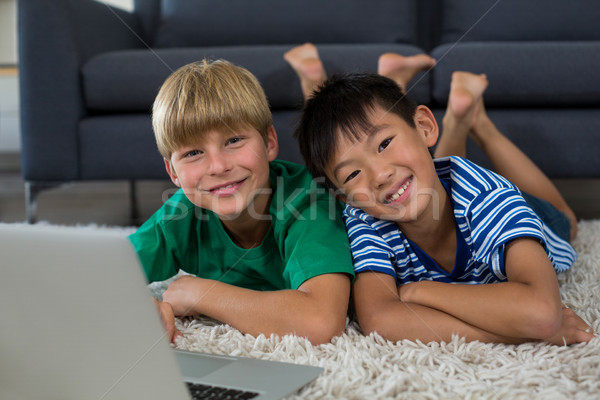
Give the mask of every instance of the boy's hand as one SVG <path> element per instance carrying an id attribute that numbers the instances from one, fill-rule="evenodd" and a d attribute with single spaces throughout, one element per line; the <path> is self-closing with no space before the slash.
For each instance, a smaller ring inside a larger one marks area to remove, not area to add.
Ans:
<path id="1" fill-rule="evenodd" d="M 199 304 L 200 299 L 203 292 L 199 285 L 204 279 L 188 275 L 186 275 L 179 278 L 169 285 L 168 289 L 163 294 L 163 301 L 169 303 L 172 308 L 172 312 L 178 317 L 196 315 L 200 314 L 195 309 Z"/>
<path id="2" fill-rule="evenodd" d="M 569 345 L 584 342 L 588 342 L 595 337 L 593 330 L 590 326 L 571 309 L 563 305 L 562 314 L 562 325 L 558 332 L 551 337 L 544 340 L 548 342 L 557 345 Z"/>
<path id="3" fill-rule="evenodd" d="M 160 302 L 153 297 L 151 297 L 159 313 L 162 323 L 167 335 L 169 341 L 174 343 L 177 337 L 183 336 L 181 332 L 175 328 L 175 323 L 173 310 L 170 304 L 165 302 Z"/>

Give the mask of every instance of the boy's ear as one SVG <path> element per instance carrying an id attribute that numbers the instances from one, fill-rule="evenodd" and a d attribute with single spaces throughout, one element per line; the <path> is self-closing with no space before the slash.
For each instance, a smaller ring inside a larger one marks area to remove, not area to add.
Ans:
<path id="1" fill-rule="evenodd" d="M 266 142 L 267 150 L 267 157 L 269 162 L 273 161 L 277 157 L 279 148 L 278 143 L 278 139 L 277 134 L 273 125 L 268 128 L 267 143 Z"/>
<path id="2" fill-rule="evenodd" d="M 177 187 L 181 187 L 175 171 L 170 161 L 165 158 L 163 159 L 164 161 L 166 170 L 172 181 Z"/>
<path id="3" fill-rule="evenodd" d="M 423 105 L 419 105 L 416 110 L 414 119 L 417 130 L 421 133 L 428 147 L 431 147 L 435 145 L 438 139 L 439 135 L 439 128 L 436 120 L 431 110 L 427 107 Z"/>
<path id="4" fill-rule="evenodd" d="M 332 183 L 329 190 L 331 194 L 332 193 L 336 200 L 338 200 L 346 204 L 348 204 L 348 196 L 344 193 L 343 189 L 335 188 Z"/>
<path id="5" fill-rule="evenodd" d="M 346 204 L 348 203 L 347 198 L 347 197 L 345 194 L 341 193 L 338 191 L 336 191 L 334 195 L 335 199 L 340 201 Z"/>

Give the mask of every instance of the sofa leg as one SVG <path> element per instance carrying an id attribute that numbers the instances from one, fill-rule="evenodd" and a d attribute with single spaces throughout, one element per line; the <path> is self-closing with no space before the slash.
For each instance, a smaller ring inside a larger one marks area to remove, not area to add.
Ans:
<path id="1" fill-rule="evenodd" d="M 139 218 L 140 218 L 138 205 L 137 192 L 137 182 L 134 180 L 129 180 L 129 187 L 130 209 L 130 223 L 135 226 L 140 224 Z"/>
<path id="2" fill-rule="evenodd" d="M 37 221 L 37 200 L 40 193 L 45 190 L 51 189 L 55 187 L 60 186 L 63 182 L 47 182 L 25 181 L 25 188 L 26 222 L 31 225 Z"/>

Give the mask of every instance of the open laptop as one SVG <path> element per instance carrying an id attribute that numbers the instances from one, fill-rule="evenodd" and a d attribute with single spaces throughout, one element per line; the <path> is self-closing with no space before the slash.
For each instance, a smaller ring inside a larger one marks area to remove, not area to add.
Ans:
<path id="1" fill-rule="evenodd" d="M 214 392 L 245 393 L 241 398 L 276 399 L 292 393 L 319 375 L 322 368 L 269 361 L 177 351 L 170 348 L 154 306 L 136 253 L 124 234 L 61 227 L 12 225 L 0 224 L 0 399 L 190 399 L 185 381 L 206 386 L 219 386 L 225 389 L 209 389 Z"/>

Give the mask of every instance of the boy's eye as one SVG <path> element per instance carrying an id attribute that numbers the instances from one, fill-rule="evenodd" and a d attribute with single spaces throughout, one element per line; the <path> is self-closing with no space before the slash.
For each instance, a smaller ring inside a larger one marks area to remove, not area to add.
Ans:
<path id="1" fill-rule="evenodd" d="M 392 139 L 393 138 L 388 138 L 381 142 L 381 143 L 378 148 L 379 153 L 380 152 L 387 148 L 390 143 L 391 143 Z"/>
<path id="2" fill-rule="evenodd" d="M 227 140 L 226 144 L 235 144 L 240 142 L 241 140 L 242 142 L 242 137 L 232 137 Z"/>
<path id="3" fill-rule="evenodd" d="M 201 151 L 197 150 L 191 150 L 184 154 L 185 159 L 186 158 L 189 158 L 197 156 L 201 154 Z"/>
<path id="4" fill-rule="evenodd" d="M 360 172 L 359 170 L 355 170 L 345 179 L 344 184 L 345 184 L 349 181 L 357 176 Z"/>

